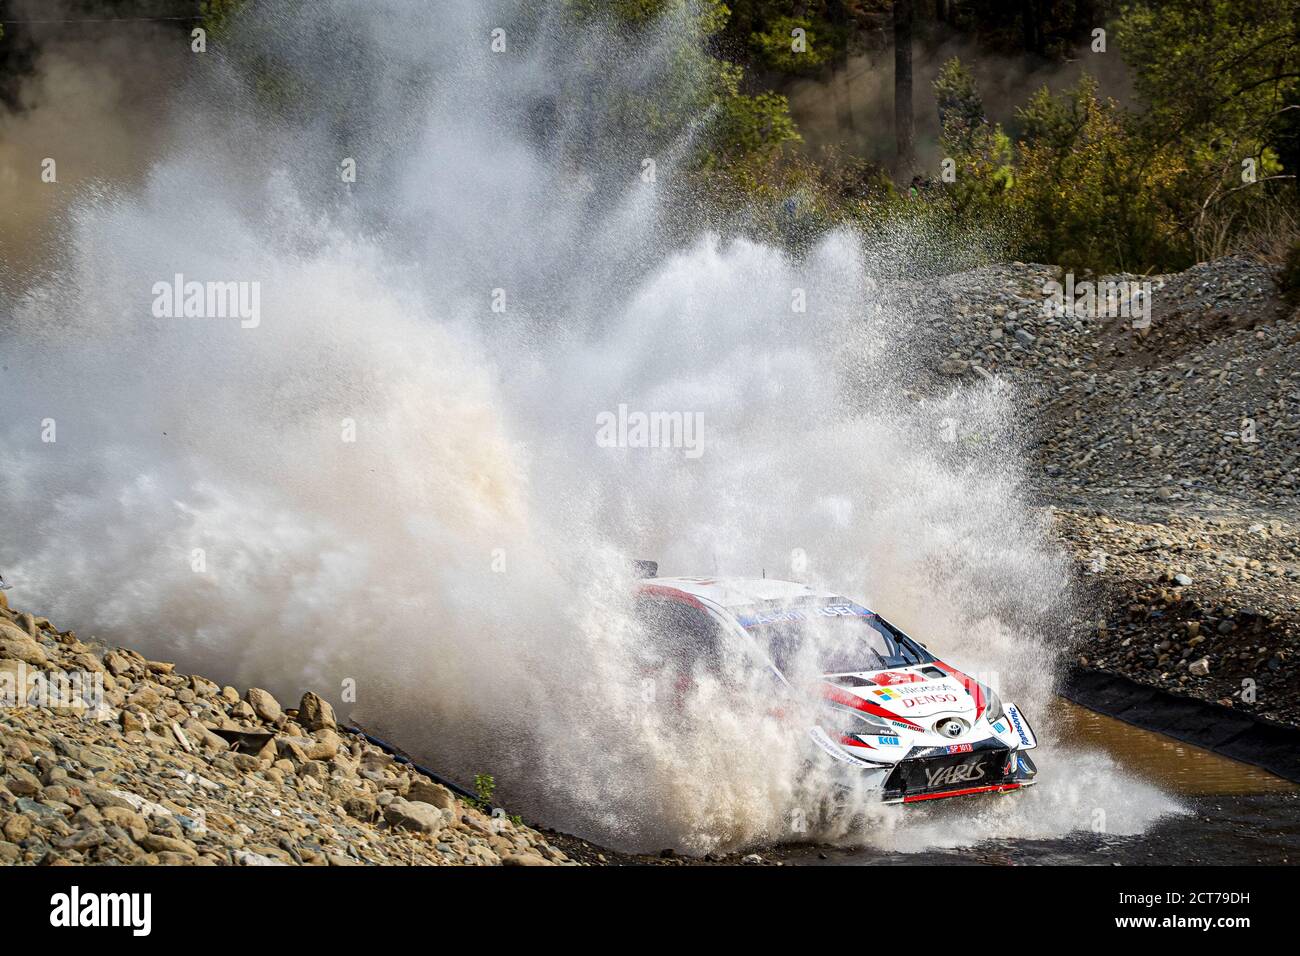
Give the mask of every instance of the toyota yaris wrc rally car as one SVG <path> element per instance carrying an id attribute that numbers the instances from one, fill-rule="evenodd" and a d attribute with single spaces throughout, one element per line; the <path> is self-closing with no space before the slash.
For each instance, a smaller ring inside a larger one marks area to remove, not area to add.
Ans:
<path id="1" fill-rule="evenodd" d="M 994 691 L 941 660 L 876 613 L 844 597 L 779 580 L 689 577 L 657 578 L 654 562 L 637 562 L 645 577 L 636 583 L 637 614 L 656 632 L 671 631 L 674 643 L 685 646 L 693 659 L 704 662 L 738 650 L 769 669 L 778 686 L 796 694 L 812 686 L 820 700 L 820 720 L 807 731 L 819 752 L 859 778 L 858 785 L 879 792 L 883 803 L 908 803 L 973 794 L 1012 791 L 1033 783 L 1038 770 L 1026 753 L 1038 744 L 1027 719 L 1014 704 L 1002 702 Z"/>

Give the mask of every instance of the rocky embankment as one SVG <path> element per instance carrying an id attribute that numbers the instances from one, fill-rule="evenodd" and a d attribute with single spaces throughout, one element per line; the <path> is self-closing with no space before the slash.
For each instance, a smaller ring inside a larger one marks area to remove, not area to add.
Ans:
<path id="1" fill-rule="evenodd" d="M 171 663 L 148 660 L 128 648 L 101 648 L 58 630 L 46 619 L 10 610 L 0 594 L 0 864 L 357 865 L 361 864 L 548 865 L 574 862 L 542 834 L 500 814 L 490 815 L 339 725 L 329 704 L 310 692 L 294 708 L 286 709 L 266 690 L 225 688 L 196 675 L 178 674 Z"/>
<path id="2" fill-rule="evenodd" d="M 1151 277 L 1150 326 L 1137 329 L 1131 318 L 1084 314 L 1046 315 L 1044 285 L 1066 279 L 1056 267 L 1020 263 L 991 267 L 944 278 L 935 287 L 905 283 L 889 293 L 905 307 L 932 306 L 930 365 L 918 376 L 917 391 L 945 390 L 965 382 L 1006 381 L 1022 410 L 1035 465 L 1030 474 L 1039 502 L 1052 510 L 1057 531 L 1077 560 L 1082 612 L 1072 655 L 1080 666 L 1118 673 L 1149 684 L 1300 727 L 1300 313 L 1282 301 L 1270 266 L 1246 258 L 1225 258 L 1173 275 Z M 1141 281 L 1143 277 L 1119 276 L 1099 280 Z"/>

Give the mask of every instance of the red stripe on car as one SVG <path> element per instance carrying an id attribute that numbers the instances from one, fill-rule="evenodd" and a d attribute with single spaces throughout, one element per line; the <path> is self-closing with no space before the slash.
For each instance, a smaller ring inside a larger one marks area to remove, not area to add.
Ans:
<path id="1" fill-rule="evenodd" d="M 658 596 L 702 610 L 707 610 L 703 604 L 696 598 L 688 593 L 675 588 L 662 585 L 643 585 L 637 588 L 637 594 Z"/>
<path id="2" fill-rule="evenodd" d="M 963 684 L 968 692 L 974 699 L 976 707 L 975 721 L 979 719 L 986 705 L 986 698 L 981 684 L 953 667 L 940 661 L 936 661 L 935 665 Z"/>
<path id="3" fill-rule="evenodd" d="M 903 802 L 907 803 L 992 792 L 1003 792 L 1021 788 L 1019 783 L 1010 784 L 999 784 L 928 794 L 917 794 L 904 797 Z"/>
<path id="4" fill-rule="evenodd" d="M 899 716 L 878 705 L 846 692 L 832 684 L 826 684 L 822 694 L 826 699 L 863 712 L 891 720 L 918 731 L 923 729 L 920 725 Z"/>

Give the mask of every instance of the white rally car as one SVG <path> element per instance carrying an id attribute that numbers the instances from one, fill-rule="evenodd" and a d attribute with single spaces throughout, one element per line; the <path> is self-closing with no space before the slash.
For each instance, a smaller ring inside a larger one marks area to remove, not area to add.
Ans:
<path id="1" fill-rule="evenodd" d="M 645 577 L 636 583 L 637 616 L 698 662 L 736 651 L 758 658 L 785 690 L 798 693 L 810 682 L 794 677 L 792 667 L 807 664 L 810 644 L 814 662 L 812 683 L 825 704 L 821 722 L 807 730 L 819 750 L 852 771 L 866 789 L 879 791 L 883 803 L 909 803 L 949 797 L 1016 790 L 1033 783 L 1038 771 L 1026 753 L 1038 744 L 1028 721 L 1014 704 L 1004 704 L 992 690 L 930 654 L 924 647 L 872 611 L 848 599 L 796 583 L 767 579 L 687 577 L 657 578 L 654 562 L 637 562 Z"/>

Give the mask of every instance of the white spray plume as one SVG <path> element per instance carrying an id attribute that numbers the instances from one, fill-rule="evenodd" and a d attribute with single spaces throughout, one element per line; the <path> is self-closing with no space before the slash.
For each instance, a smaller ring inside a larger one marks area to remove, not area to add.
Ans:
<path id="1" fill-rule="evenodd" d="M 802 577 L 866 602 L 970 671 L 999 675 L 1001 692 L 1037 714 L 1050 698 L 1067 590 L 1066 564 L 1026 501 L 1008 395 L 976 387 L 921 405 L 900 397 L 918 316 L 880 309 L 859 236 L 833 232 L 802 258 L 699 226 L 694 238 L 670 244 L 660 188 L 679 173 L 669 147 L 652 185 L 640 176 L 649 138 L 612 139 L 617 112 L 673 71 L 688 23 L 679 17 L 630 42 L 598 27 L 578 28 L 558 10 L 523 17 L 507 3 L 334 1 L 269 7 L 236 33 L 250 64 L 215 63 L 177 97 L 172 144 L 137 188 L 102 187 L 75 204 L 60 267 L 9 298 L 4 317 L 0 564 L 20 600 L 68 624 L 239 685 L 265 685 L 288 701 L 313 688 L 336 700 L 355 685 L 358 712 L 409 750 L 461 779 L 490 771 L 512 809 L 620 847 L 700 852 L 789 839 L 892 840 L 903 846 L 1088 826 L 1087 808 L 1115 804 L 1114 830 L 1137 829 L 1167 805 L 1153 792 L 1080 789 L 1049 750 L 1039 794 L 971 813 L 961 828 L 934 814 L 823 813 L 819 776 L 803 770 L 801 736 L 770 716 L 764 699 L 703 678 L 686 698 L 646 693 L 642 636 L 628 619 L 629 557 L 656 557 L 665 572 L 789 576 L 796 548 L 808 557 Z M 151 288 L 176 276 L 260 284 L 261 321 L 153 317 Z M 704 450 L 599 447 L 596 417 L 619 408 L 699 415 Z M 938 438 L 945 418 L 984 441 L 954 446 Z M 493 28 L 507 29 L 507 53 L 491 51 Z M 339 163 L 357 160 L 357 183 L 342 182 Z"/>

